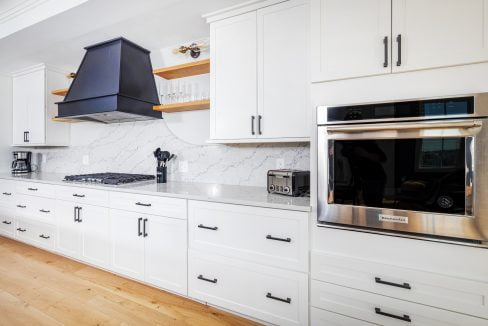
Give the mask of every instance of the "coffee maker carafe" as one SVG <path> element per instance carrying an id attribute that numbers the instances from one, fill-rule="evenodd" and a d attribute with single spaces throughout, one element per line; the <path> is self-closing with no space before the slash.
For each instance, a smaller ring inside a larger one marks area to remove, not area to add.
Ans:
<path id="1" fill-rule="evenodd" d="M 13 152 L 12 173 L 14 175 L 18 175 L 27 174 L 32 172 L 32 166 L 31 162 L 32 156 L 32 152 L 24 151 L 17 151 Z"/>

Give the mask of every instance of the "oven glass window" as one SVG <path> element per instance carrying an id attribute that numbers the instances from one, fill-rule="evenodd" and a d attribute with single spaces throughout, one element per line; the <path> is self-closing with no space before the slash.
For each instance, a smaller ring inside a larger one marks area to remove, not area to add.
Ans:
<path id="1" fill-rule="evenodd" d="M 331 164 L 329 172 L 329 182 L 334 191 L 333 203 L 338 204 L 432 212 L 456 214 L 465 214 L 465 138 L 427 138 L 423 139 L 353 140 L 329 140 L 329 160 Z"/>

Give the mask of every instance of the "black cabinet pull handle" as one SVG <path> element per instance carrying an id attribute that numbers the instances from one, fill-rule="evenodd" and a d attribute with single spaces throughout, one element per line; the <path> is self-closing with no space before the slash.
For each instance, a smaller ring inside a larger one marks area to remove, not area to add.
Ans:
<path id="1" fill-rule="evenodd" d="M 136 202 L 138 203 L 134 203 L 139 206 L 150 207 L 153 205 L 149 203 L 145 204 L 147 203 Z"/>
<path id="2" fill-rule="evenodd" d="M 15 207 L 22 208 L 26 208 L 26 206 L 22 205 L 18 205 Z"/>
<path id="3" fill-rule="evenodd" d="M 255 118 L 254 114 L 251 118 L 251 134 L 254 135 L 255 135 Z"/>
<path id="4" fill-rule="evenodd" d="M 287 298 L 285 299 L 273 296 L 272 294 L 268 292 L 266 295 L 267 298 L 290 304 L 291 302 L 291 298 Z"/>
<path id="5" fill-rule="evenodd" d="M 401 48 L 402 46 L 402 35 L 400 34 L 398 34 L 396 39 L 398 46 L 398 57 L 396 65 L 399 66 L 401 66 L 402 62 L 401 58 L 402 52 Z"/>
<path id="6" fill-rule="evenodd" d="M 50 210 L 48 210 L 40 209 L 39 211 L 43 213 L 50 213 Z"/>
<path id="7" fill-rule="evenodd" d="M 79 207 L 74 207 L 74 222 L 78 222 L 77 215 L 77 208 Z"/>
<path id="8" fill-rule="evenodd" d="M 24 142 L 29 142 L 29 136 L 28 138 L 29 133 L 30 132 L 26 131 L 24 133 Z"/>
<path id="9" fill-rule="evenodd" d="M 72 196 L 74 197 L 83 198 L 85 197 L 85 195 L 73 194 Z"/>
<path id="10" fill-rule="evenodd" d="M 381 284 L 397 287 L 411 290 L 411 287 L 409 283 L 404 283 L 402 284 L 385 281 L 384 281 L 380 278 L 379 277 L 375 277 L 375 282 Z"/>
<path id="11" fill-rule="evenodd" d="M 38 237 L 45 239 L 49 239 L 50 237 L 51 236 L 46 236 L 42 234 Z"/>
<path id="12" fill-rule="evenodd" d="M 82 207 L 77 207 L 78 214 L 77 212 L 78 218 L 78 222 L 81 223 L 82 221 L 81 217 L 81 213 Z"/>
<path id="13" fill-rule="evenodd" d="M 5 220 L 1 223 L 8 225 L 12 224 L 12 222 L 6 221 Z"/>
<path id="14" fill-rule="evenodd" d="M 388 67 L 388 36 L 385 36 L 383 40 L 384 48 L 384 60 L 383 67 Z"/>
<path id="15" fill-rule="evenodd" d="M 29 191 L 38 191 L 38 189 L 36 188 L 28 188 Z"/>
<path id="16" fill-rule="evenodd" d="M 29 136 L 30 132 L 28 130 L 26 133 L 27 136 L 26 137 L 27 142 L 30 142 Z"/>
<path id="17" fill-rule="evenodd" d="M 273 237 L 272 235 L 268 235 L 267 234 L 266 239 L 278 241 L 287 242 L 291 242 L 291 238 L 283 238 Z"/>
<path id="18" fill-rule="evenodd" d="M 202 224 L 199 224 L 198 227 L 199 228 L 211 230 L 215 230 L 214 231 L 218 230 L 218 227 L 212 227 L 206 226 Z"/>
<path id="19" fill-rule="evenodd" d="M 143 221 L 143 236 L 146 237 L 148 236 L 148 233 L 146 231 L 146 224 L 148 220 L 146 217 Z"/>
<path id="20" fill-rule="evenodd" d="M 7 196 L 11 196 L 13 194 L 6 192 L 4 192 L 3 195 Z"/>
<path id="21" fill-rule="evenodd" d="M 206 278 L 202 275 L 199 275 L 197 278 L 200 280 L 207 281 L 205 282 L 215 283 L 213 284 L 217 283 L 218 280 L 214 278 L 215 279 L 210 279 Z"/>
<path id="22" fill-rule="evenodd" d="M 262 135 L 262 129 L 261 125 L 262 117 L 261 115 L 258 115 L 258 134 L 261 135 Z"/>
<path id="23" fill-rule="evenodd" d="M 411 322 L 411 319 L 409 315 L 405 315 L 401 316 L 396 315 L 384 312 L 381 311 L 381 309 L 376 307 L 375 309 L 375 313 L 380 315 L 396 319 L 401 320 L 407 322 Z"/>
<path id="24" fill-rule="evenodd" d="M 138 218 L 138 236 L 142 236 L 143 234 L 141 231 L 141 223 L 143 219 L 142 217 L 140 218 Z"/>
<path id="25" fill-rule="evenodd" d="M 26 229 L 18 228 L 17 227 L 17 231 L 22 232 L 26 232 Z"/>

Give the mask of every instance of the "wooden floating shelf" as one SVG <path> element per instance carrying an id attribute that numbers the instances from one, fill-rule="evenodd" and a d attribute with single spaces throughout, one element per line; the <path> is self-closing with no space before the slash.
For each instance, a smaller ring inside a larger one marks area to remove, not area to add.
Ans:
<path id="1" fill-rule="evenodd" d="M 64 89 L 59 89 L 51 91 L 51 94 L 61 96 L 66 96 L 68 91 L 68 88 L 62 88 Z"/>
<path id="2" fill-rule="evenodd" d="M 55 118 L 50 119 L 55 122 L 72 123 L 78 123 L 83 121 L 78 120 L 68 119 L 55 117 Z"/>
<path id="3" fill-rule="evenodd" d="M 161 77 L 169 80 L 174 79 L 192 76 L 210 73 L 210 59 L 206 59 L 202 60 L 184 64 L 162 68 L 154 70 L 153 73 Z"/>
<path id="4" fill-rule="evenodd" d="M 210 108 L 210 101 L 208 100 L 199 100 L 201 101 L 196 101 L 179 103 L 169 104 L 154 106 L 153 109 L 154 111 L 158 111 L 166 113 L 182 112 L 189 111 L 201 110 L 205 110 Z"/>

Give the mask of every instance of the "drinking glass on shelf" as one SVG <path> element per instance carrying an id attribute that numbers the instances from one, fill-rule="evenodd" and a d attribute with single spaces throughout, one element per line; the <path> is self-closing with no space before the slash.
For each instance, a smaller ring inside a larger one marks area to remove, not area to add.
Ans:
<path id="1" fill-rule="evenodd" d="M 178 87 L 178 102 L 180 103 L 185 101 L 185 83 L 183 82 L 179 82 Z"/>
<path id="2" fill-rule="evenodd" d="M 199 84 L 197 83 L 193 83 L 191 98 L 192 101 L 198 101 L 200 99 L 199 96 Z"/>
<path id="3" fill-rule="evenodd" d="M 185 97 L 185 102 L 189 102 L 192 101 L 192 83 L 188 83 L 186 84 Z"/>

